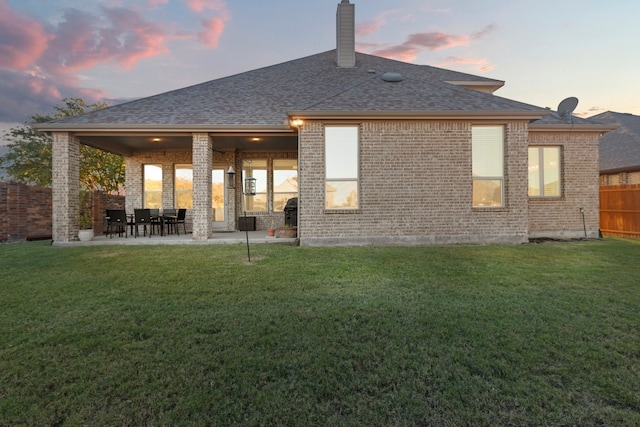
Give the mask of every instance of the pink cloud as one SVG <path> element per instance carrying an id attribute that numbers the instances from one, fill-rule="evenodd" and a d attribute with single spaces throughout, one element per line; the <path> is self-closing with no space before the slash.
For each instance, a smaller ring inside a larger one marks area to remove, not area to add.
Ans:
<path id="1" fill-rule="evenodd" d="M 49 41 L 50 37 L 46 32 L 41 24 L 25 16 L 19 14 L 15 12 L 8 6 L 4 0 L 0 0 L 0 68 L 5 69 L 23 69 L 35 63 L 45 50 Z"/>
<path id="2" fill-rule="evenodd" d="M 204 44 L 209 47 L 213 47 L 217 46 L 220 37 L 224 29 L 226 17 L 215 17 L 209 19 L 203 20 L 202 23 L 204 30 L 198 34 L 198 39 Z"/>
<path id="3" fill-rule="evenodd" d="M 419 52 L 418 48 L 403 44 L 403 45 L 394 46 L 386 48 L 379 49 L 374 52 L 375 55 L 380 56 L 391 59 L 394 59 L 406 62 L 410 62 L 416 59 Z"/>
<path id="4" fill-rule="evenodd" d="M 425 48 L 429 50 L 436 50 L 445 49 L 457 46 L 466 45 L 469 43 L 470 37 L 466 36 L 453 35 L 437 32 L 432 32 L 430 33 L 423 33 L 411 34 L 408 39 L 404 44 L 406 45 Z"/>
<path id="5" fill-rule="evenodd" d="M 169 35 L 161 23 L 156 23 L 144 20 L 139 14 L 125 8 L 105 9 L 105 14 L 111 23 L 111 27 L 104 32 L 102 36 L 110 35 L 113 49 L 110 53 L 114 55 L 115 60 L 121 64 L 126 68 L 130 68 L 137 62 L 142 59 L 169 53 L 166 43 Z"/>
<path id="6" fill-rule="evenodd" d="M 103 91 L 78 87 L 73 84 L 69 85 L 51 79 L 47 79 L 33 73 L 25 73 L 0 70 L 0 121 L 23 122 L 30 116 L 36 113 L 48 114 L 53 106 L 57 104 L 64 97 L 80 97 L 91 103 L 104 100 L 106 95 Z"/>
<path id="7" fill-rule="evenodd" d="M 387 23 L 387 16 L 397 12 L 397 10 L 389 10 L 379 14 L 370 21 L 366 21 L 356 25 L 355 31 L 357 36 L 366 36 L 376 31 Z"/>
<path id="8" fill-rule="evenodd" d="M 103 18 L 75 9 L 65 10 L 64 19 L 58 26 L 55 36 L 42 59 L 43 66 L 48 72 L 58 78 L 75 80 L 74 73 L 92 68 L 100 64 L 113 61 L 128 69 L 142 59 L 168 53 L 166 45 L 169 35 L 162 25 L 144 20 L 137 12 L 123 8 L 103 8 Z"/>
<path id="9" fill-rule="evenodd" d="M 495 29 L 495 25 L 490 25 L 478 32 L 467 35 L 461 35 L 449 34 L 438 32 L 416 33 L 409 35 L 406 41 L 399 45 L 387 47 L 374 48 L 373 54 L 388 58 L 406 61 L 411 61 L 415 59 L 421 50 L 425 49 L 433 51 L 452 48 L 458 46 L 468 45 L 473 41 L 480 40 Z"/>
<path id="10" fill-rule="evenodd" d="M 207 47 L 217 47 L 219 39 L 224 30 L 225 24 L 229 17 L 225 3 L 221 0 L 185 0 L 189 8 L 196 13 L 201 14 L 209 15 L 201 19 L 201 23 L 203 28 L 197 35 L 197 39 Z M 215 16 L 211 16 L 210 12 L 215 12 Z"/>
<path id="11" fill-rule="evenodd" d="M 169 0 L 145 0 L 143 9 L 101 6 L 97 13 L 71 8 L 61 10 L 61 18 L 56 24 L 46 24 L 12 10 L 5 0 L 0 0 L 0 120 L 22 121 L 27 116 L 36 111 L 48 110 L 64 96 L 78 96 L 92 102 L 107 98 L 106 94 L 98 90 L 81 88 L 81 73 L 101 65 L 114 65 L 129 69 L 135 66 L 141 60 L 169 53 L 168 42 L 178 40 L 196 40 L 209 47 L 216 47 L 230 16 L 223 0 L 182 0 L 192 13 L 197 13 L 201 23 L 201 30 L 177 29 L 173 22 L 153 22 L 149 17 L 148 10 L 163 7 Z M 118 0 L 114 0 L 110 4 L 123 4 Z"/>
<path id="12" fill-rule="evenodd" d="M 220 0 L 185 0 L 190 9 L 197 13 L 200 13 L 206 10 L 225 10 L 225 4 Z"/>
<path id="13" fill-rule="evenodd" d="M 476 59 L 453 57 L 448 57 L 445 61 L 437 65 L 439 67 L 445 67 L 449 66 L 453 64 L 469 64 L 475 66 L 475 69 L 481 72 L 487 72 L 492 70 L 496 67 L 493 65 L 488 63 L 488 60 L 484 59 Z"/>
<path id="14" fill-rule="evenodd" d="M 437 50 L 446 49 L 458 46 L 468 45 L 472 41 L 481 39 L 495 29 L 495 25 L 489 25 L 480 31 L 469 35 L 455 35 L 438 32 L 422 33 L 411 34 L 405 44 L 413 46 L 426 48 L 429 50 Z"/>

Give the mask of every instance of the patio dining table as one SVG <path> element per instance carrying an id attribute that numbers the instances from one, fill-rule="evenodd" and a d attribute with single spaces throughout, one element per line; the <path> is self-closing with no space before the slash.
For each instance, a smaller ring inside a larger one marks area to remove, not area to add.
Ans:
<path id="1" fill-rule="evenodd" d="M 151 215 L 151 218 L 152 222 L 155 220 L 159 221 L 160 225 L 160 235 L 164 237 L 164 233 L 165 223 L 168 225 L 167 219 L 168 220 L 176 220 L 178 215 L 174 214 L 158 213 L 160 214 L 155 214 Z"/>

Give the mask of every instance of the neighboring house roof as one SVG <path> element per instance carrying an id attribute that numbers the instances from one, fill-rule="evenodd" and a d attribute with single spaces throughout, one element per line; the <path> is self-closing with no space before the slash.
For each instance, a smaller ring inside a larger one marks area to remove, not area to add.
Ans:
<path id="1" fill-rule="evenodd" d="M 617 125 L 616 129 L 604 135 L 600 140 L 600 172 L 605 173 L 622 172 L 627 171 L 640 170 L 640 116 L 630 114 L 607 111 L 589 118 L 590 120 L 606 124 Z"/>
<path id="2" fill-rule="evenodd" d="M 485 87 L 495 89 L 503 85 L 502 81 L 490 79 L 424 65 L 417 65 L 356 52 L 356 68 L 340 68 L 336 66 L 336 49 L 326 52 L 164 93 L 76 116 L 50 122 L 37 126 L 42 130 L 108 130 L 146 128 L 179 129 L 196 128 L 204 130 L 288 128 L 288 121 L 292 113 L 309 117 L 325 116 L 329 113 L 354 117 L 387 114 L 393 116 L 452 116 L 496 115 L 537 119 L 549 112 L 542 108 L 496 96 L 490 93 L 467 88 Z M 401 74 L 401 82 L 387 82 L 381 77 L 388 72 Z"/>

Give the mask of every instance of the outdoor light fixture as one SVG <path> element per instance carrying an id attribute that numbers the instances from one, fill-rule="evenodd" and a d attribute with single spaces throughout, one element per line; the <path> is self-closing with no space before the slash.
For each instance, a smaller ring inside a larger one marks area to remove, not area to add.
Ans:
<path id="1" fill-rule="evenodd" d="M 251 160 L 247 160 L 248 167 L 246 172 L 249 176 L 244 179 L 244 196 L 255 196 L 256 192 L 256 178 L 252 177 Z"/>
<path id="2" fill-rule="evenodd" d="M 305 122 L 301 119 L 292 119 L 290 122 L 291 126 L 294 127 L 298 128 L 302 126 L 304 123 Z"/>
<path id="3" fill-rule="evenodd" d="M 235 187 L 235 172 L 232 166 L 230 166 L 226 173 L 227 173 L 228 178 L 228 182 L 227 184 L 229 189 L 234 189 Z"/>
<path id="4" fill-rule="evenodd" d="M 255 196 L 256 192 L 256 178 L 250 176 L 246 178 L 245 177 L 244 194 L 247 196 Z"/>

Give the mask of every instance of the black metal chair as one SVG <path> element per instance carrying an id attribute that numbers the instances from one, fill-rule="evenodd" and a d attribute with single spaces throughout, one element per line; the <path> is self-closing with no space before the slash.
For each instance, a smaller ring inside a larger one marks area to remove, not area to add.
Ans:
<path id="1" fill-rule="evenodd" d="M 175 227 L 176 222 L 177 218 L 177 210 L 175 209 L 163 209 L 163 220 L 167 227 L 167 234 L 171 234 Z"/>
<path id="2" fill-rule="evenodd" d="M 142 225 L 143 227 L 143 235 L 146 236 L 147 230 L 147 225 L 149 225 L 149 237 L 151 237 L 153 229 L 152 228 L 150 210 L 148 209 L 134 209 L 134 215 L 135 237 L 137 238 L 139 234 L 139 226 Z"/>
<path id="3" fill-rule="evenodd" d="M 179 209 L 178 212 L 176 222 L 176 229 L 178 236 L 179 234 L 179 225 L 182 224 L 184 230 L 184 234 L 187 234 L 186 227 L 186 220 L 185 222 L 186 216 L 186 210 L 188 209 Z"/>
<path id="4" fill-rule="evenodd" d="M 162 225 L 162 221 L 161 221 L 159 209 L 149 209 L 150 211 L 151 223 L 150 221 L 151 227 L 152 229 L 157 227 L 157 229 L 161 235 L 163 234 L 161 229 Z"/>
<path id="5" fill-rule="evenodd" d="M 179 236 L 179 224 L 182 224 L 184 232 L 187 235 L 185 217 L 186 219 L 186 209 L 178 209 L 177 215 L 173 216 L 169 216 L 165 212 L 165 222 L 167 223 L 168 229 L 173 229 Z"/>
<path id="6" fill-rule="evenodd" d="M 127 235 L 127 218 L 125 210 L 107 210 L 107 233 L 111 239 L 116 232 L 120 236 L 124 233 L 126 239 Z"/>

